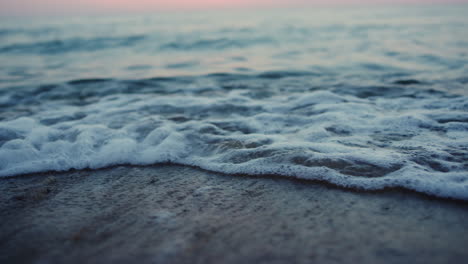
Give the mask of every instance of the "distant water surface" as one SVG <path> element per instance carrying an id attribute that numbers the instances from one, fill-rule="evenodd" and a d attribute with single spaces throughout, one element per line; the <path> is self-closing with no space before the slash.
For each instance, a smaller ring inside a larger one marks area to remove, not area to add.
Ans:
<path id="1" fill-rule="evenodd" d="M 385 8 L 328 8 L 297 10 L 238 11 L 179 13 L 132 16 L 25 18 L 0 18 L 0 177 L 48 171 L 104 167 L 119 164 L 152 164 L 166 162 L 190 165 L 224 173 L 271 174 L 327 181 L 341 186 L 373 190 L 388 187 L 402 187 L 437 196 L 468 200 L 468 6 L 415 7 Z"/>

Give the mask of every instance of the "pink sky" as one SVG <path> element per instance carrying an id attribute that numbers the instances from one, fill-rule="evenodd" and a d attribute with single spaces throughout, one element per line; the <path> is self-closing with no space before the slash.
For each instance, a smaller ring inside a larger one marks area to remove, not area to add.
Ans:
<path id="1" fill-rule="evenodd" d="M 0 15 L 10 14 L 12 15 L 51 14 L 90 13 L 115 12 L 123 12 L 127 11 L 131 12 L 152 11 L 172 9 L 205 9 L 239 7 L 265 7 L 315 5 L 370 4 L 404 4 L 427 3 L 468 3 L 468 0 L 0 0 Z"/>

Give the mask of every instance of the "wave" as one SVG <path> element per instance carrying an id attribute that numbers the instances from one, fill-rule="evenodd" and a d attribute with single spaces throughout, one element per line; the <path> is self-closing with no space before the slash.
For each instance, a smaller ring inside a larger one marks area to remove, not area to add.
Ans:
<path id="1" fill-rule="evenodd" d="M 179 16 L 158 16 L 100 17 L 85 19 L 4 20 L 0 33 L 0 53 L 8 63 L 0 64 L 0 176 L 8 177 L 29 173 L 103 167 L 121 164 L 141 165 L 168 162 L 195 166 L 214 171 L 236 174 L 276 174 L 288 177 L 323 180 L 342 186 L 373 190 L 389 187 L 401 187 L 437 196 L 468 200 L 468 130 L 467 55 L 465 47 L 467 19 L 464 10 L 437 7 L 408 12 L 402 8 L 389 9 L 331 10 L 334 15 L 312 10 L 284 12 L 279 16 L 274 12 L 240 14 L 235 12 L 184 14 L 184 20 Z M 437 16 L 437 26 L 429 21 Z"/>
<path id="2" fill-rule="evenodd" d="M 0 47 L 0 53 L 13 54 L 38 54 L 49 55 L 78 52 L 91 52 L 108 49 L 124 47 L 132 47 L 138 44 L 148 44 L 147 39 L 151 36 L 137 35 L 130 35 L 132 36 L 114 37 L 80 38 L 60 39 L 56 39 L 36 42 L 16 43 Z M 162 51 L 173 50 L 191 51 L 196 50 L 220 50 L 236 48 L 243 48 L 260 44 L 273 44 L 274 40 L 267 38 L 258 37 L 249 39 L 231 39 L 227 38 L 207 39 L 185 40 L 171 41 L 159 44 L 158 49 Z M 158 42 L 157 38 L 153 37 L 155 42 Z"/>
<path id="3" fill-rule="evenodd" d="M 340 186 L 371 190 L 393 187 L 401 187 L 441 197 L 468 200 L 468 144 L 466 140 L 468 128 L 468 97 L 425 88 L 422 81 L 411 79 L 393 79 L 385 86 L 332 85 L 325 87 L 312 87 L 309 82 L 321 76 L 311 72 L 276 71 L 249 75 L 223 73 L 189 77 L 174 77 L 133 80 L 105 79 L 81 79 L 59 84 L 0 91 L 0 172 L 0 176 L 11 176 L 48 171 L 63 171 L 71 169 L 99 168 L 121 164 L 147 165 L 167 162 L 195 166 L 209 170 L 232 174 L 272 174 L 305 179 L 323 180 Z"/>
<path id="4" fill-rule="evenodd" d="M 185 50 L 183 51 L 192 50 L 206 50 L 208 49 L 221 50 L 233 48 L 243 48 L 259 44 L 269 44 L 274 43 L 274 40 L 270 38 L 260 38 L 262 37 L 254 38 L 249 38 L 245 39 L 237 37 L 236 39 L 226 38 L 200 39 L 196 40 L 179 40 L 160 45 L 160 50 Z"/>
<path id="5" fill-rule="evenodd" d="M 72 52 L 93 51 L 119 47 L 129 47 L 143 41 L 145 37 L 141 35 L 133 35 L 135 36 L 117 37 L 100 37 L 88 39 L 80 38 L 62 39 L 28 43 L 18 43 L 0 47 L 0 53 L 27 54 L 44 54 L 49 55 L 67 53 Z"/>
<path id="6" fill-rule="evenodd" d="M 25 28 L 4 28 L 0 29 L 0 37 L 4 38 L 9 37 L 13 37 L 19 35 L 24 35 L 30 37 L 35 37 L 42 36 L 48 34 L 58 33 L 60 31 L 58 28 L 50 27 L 42 27 L 40 28 L 29 29 Z"/>

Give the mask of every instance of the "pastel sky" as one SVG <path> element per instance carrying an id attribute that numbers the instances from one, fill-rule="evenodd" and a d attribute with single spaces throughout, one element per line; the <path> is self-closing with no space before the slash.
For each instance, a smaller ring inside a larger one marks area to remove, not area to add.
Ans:
<path id="1" fill-rule="evenodd" d="M 270 7 L 287 6 L 320 5 L 344 5 L 369 4 L 375 5 L 384 4 L 411 4 L 420 3 L 424 4 L 441 3 L 468 3 L 468 0 L 0 0 L 0 15 L 18 15 L 51 14 L 118 12 L 131 12 L 152 11 L 172 9 L 180 10 L 193 9 L 237 8 L 240 7 Z"/>

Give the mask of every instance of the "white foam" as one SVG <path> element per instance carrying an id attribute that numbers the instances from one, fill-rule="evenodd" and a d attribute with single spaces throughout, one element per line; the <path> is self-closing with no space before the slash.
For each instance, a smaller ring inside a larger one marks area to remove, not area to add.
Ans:
<path id="1" fill-rule="evenodd" d="M 267 98 L 255 99 L 245 90 L 221 91 L 217 94 L 206 96 L 193 87 L 183 95 L 152 95 L 134 94 L 106 96 L 83 107 L 72 107 L 66 102 L 44 102 L 40 112 L 0 123 L 0 177 L 49 171 L 65 171 L 70 169 L 99 168 L 121 164 L 147 165 L 167 162 L 197 166 L 209 170 L 227 173 L 272 174 L 308 179 L 323 180 L 342 186 L 373 190 L 389 187 L 402 187 L 437 196 L 468 200 L 468 171 L 466 163 L 468 148 L 468 126 L 462 119 L 467 113 L 468 97 L 437 98 L 429 97 L 416 99 L 402 98 L 362 98 L 325 91 L 293 93 L 287 96 L 277 93 Z"/>

